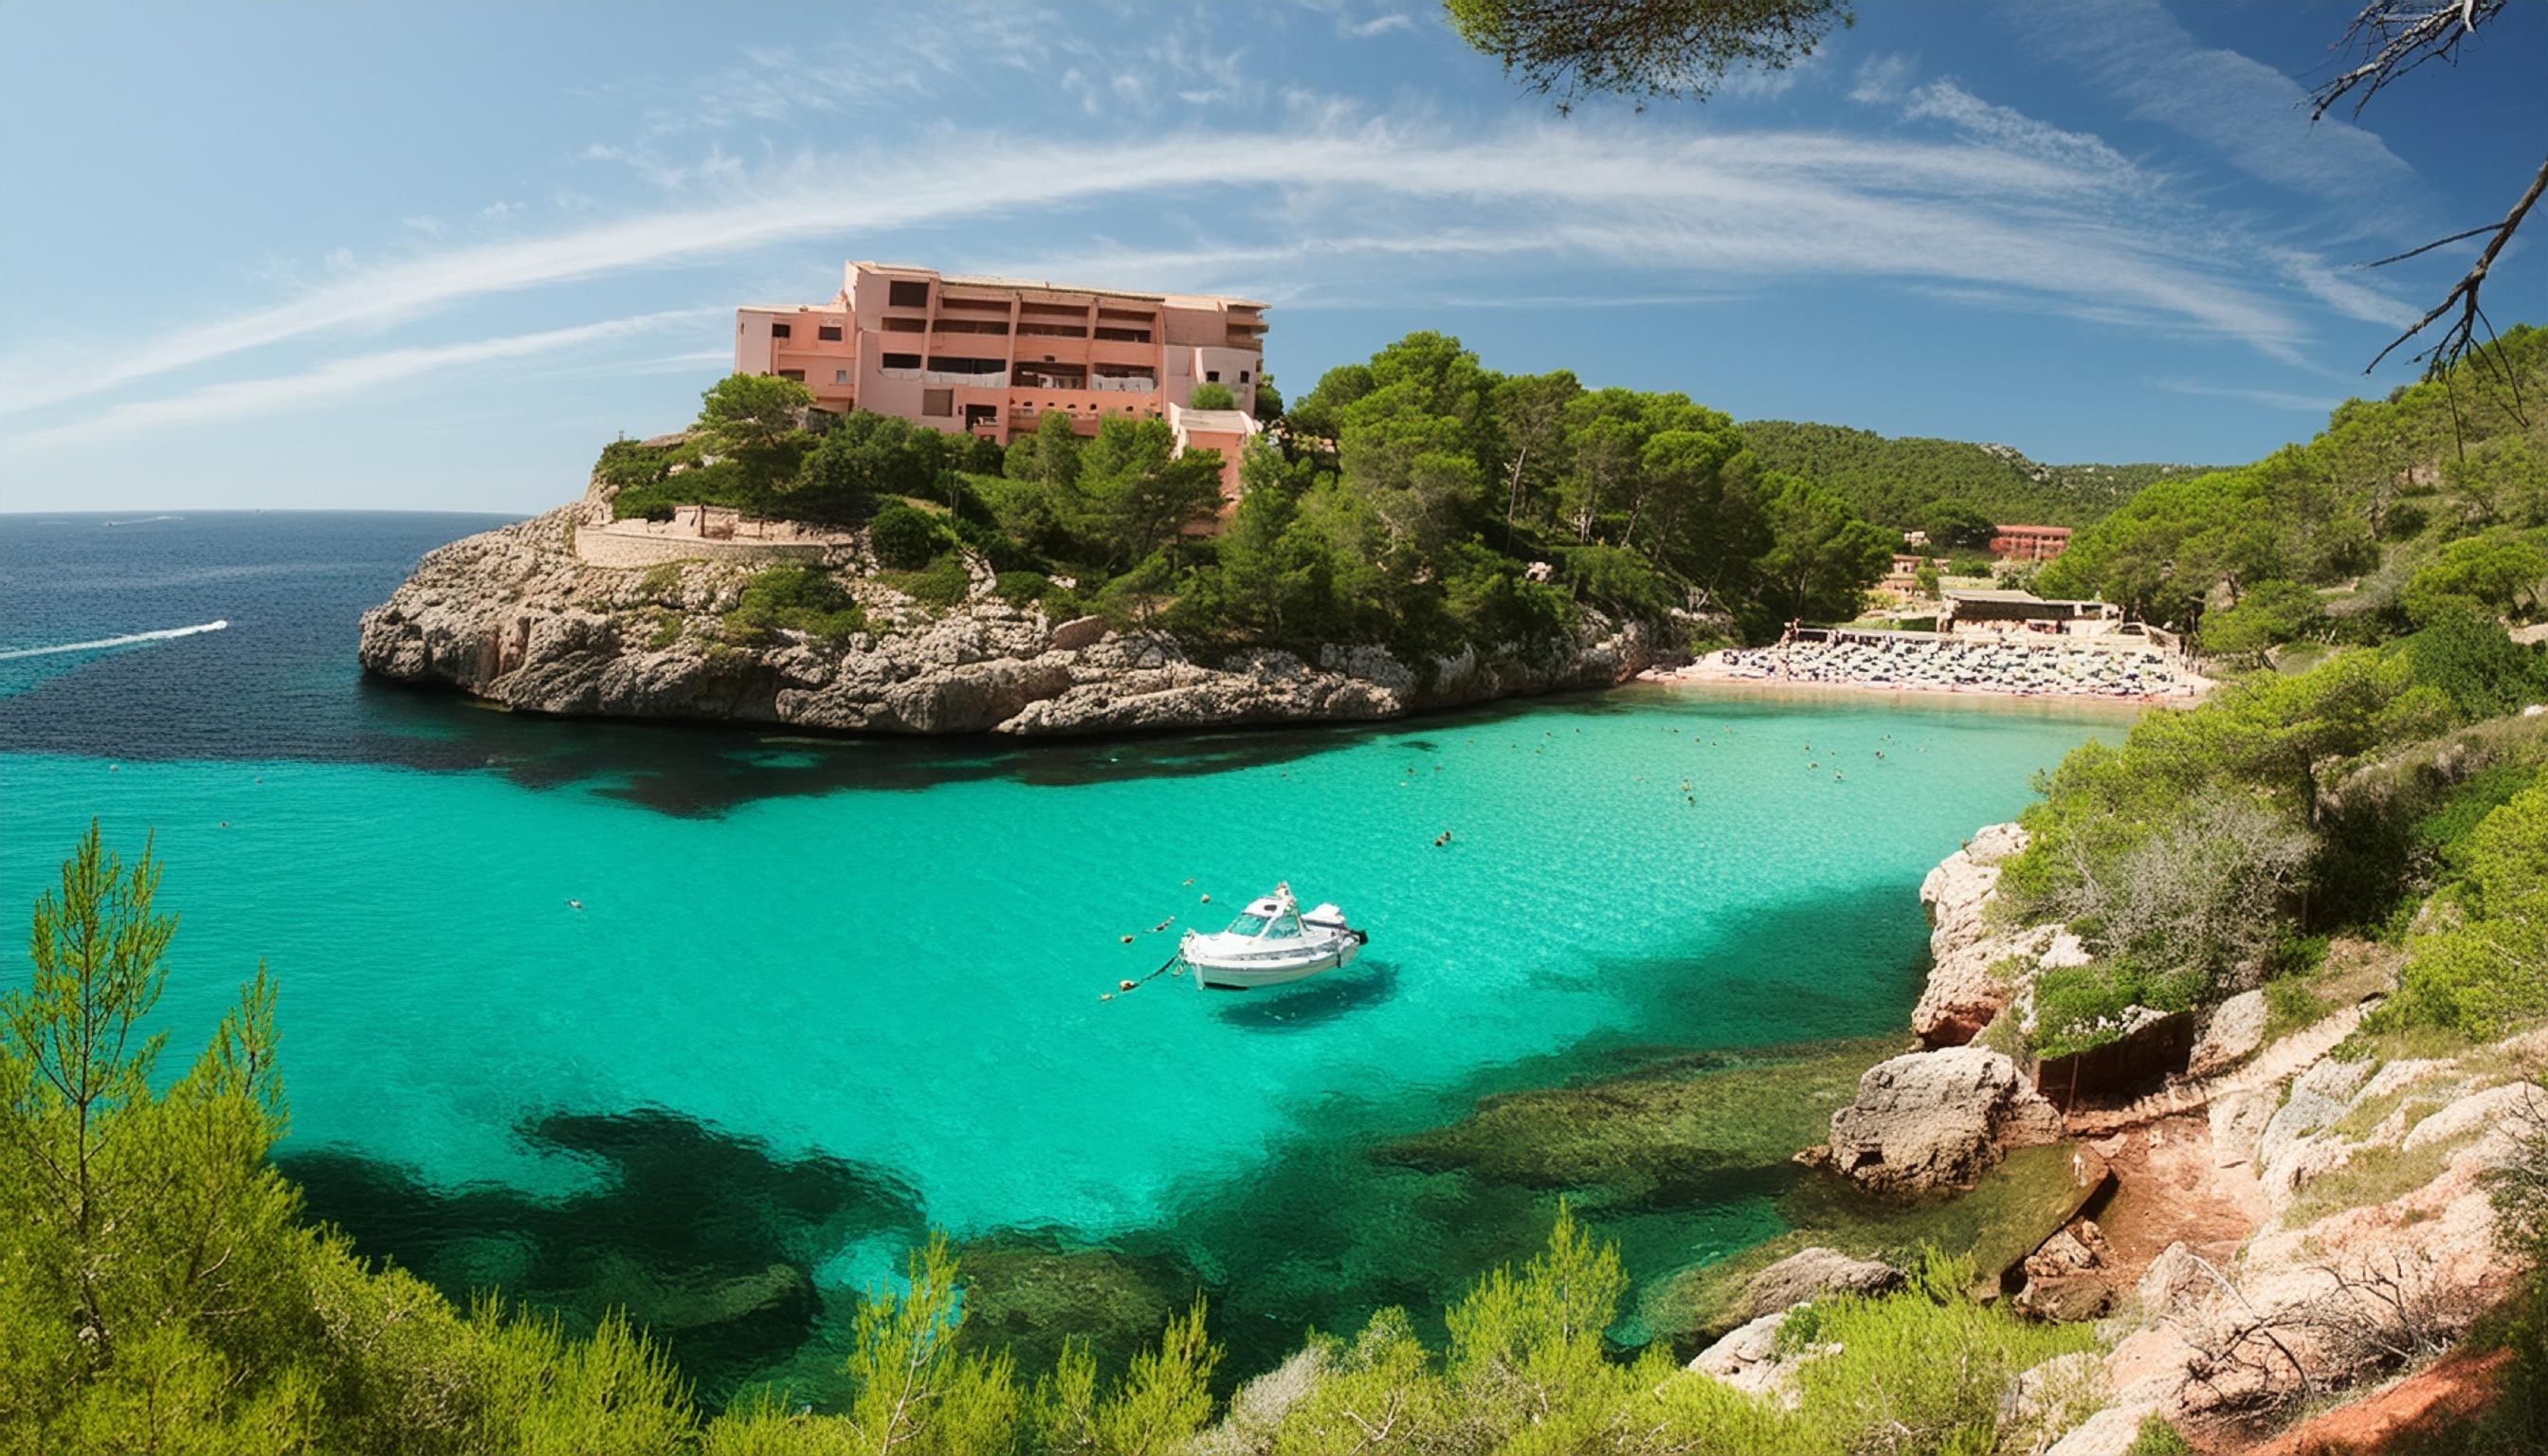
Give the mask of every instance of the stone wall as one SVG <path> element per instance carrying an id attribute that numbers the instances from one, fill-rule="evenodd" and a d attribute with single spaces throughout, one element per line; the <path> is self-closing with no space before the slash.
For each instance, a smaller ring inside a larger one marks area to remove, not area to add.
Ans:
<path id="1" fill-rule="evenodd" d="M 828 547 L 820 541 L 778 541 L 707 538 L 626 530 L 582 523 L 575 532 L 575 553 L 584 564 L 616 569 L 640 569 L 675 561 L 711 561 L 740 564 L 822 563 Z"/>

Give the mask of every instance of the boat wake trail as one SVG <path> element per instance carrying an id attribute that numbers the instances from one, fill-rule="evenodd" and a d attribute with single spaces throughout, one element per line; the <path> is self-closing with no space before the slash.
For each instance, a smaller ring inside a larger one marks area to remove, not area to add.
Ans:
<path id="1" fill-rule="evenodd" d="M 224 630 L 230 624 L 224 619 L 201 624 L 143 632 L 103 639 L 66 644 L 0 651 L 0 661 L 4 661 L 57 654 L 108 649 L 145 642 L 165 640 Z"/>

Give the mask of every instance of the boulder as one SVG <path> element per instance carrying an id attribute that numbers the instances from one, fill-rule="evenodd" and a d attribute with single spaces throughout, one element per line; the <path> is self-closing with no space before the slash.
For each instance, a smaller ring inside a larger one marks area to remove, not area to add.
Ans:
<path id="1" fill-rule="evenodd" d="M 2305 1160 L 2309 1137 L 2336 1121 L 2349 1108 L 2351 1099 L 2376 1068 L 2371 1060 L 2343 1061 L 2329 1057 L 2316 1062 L 2293 1083 L 2288 1097 L 2269 1120 L 2258 1141 L 2256 1156 L 2260 1175 L 2271 1186 L 2292 1187 Z"/>
<path id="2" fill-rule="evenodd" d="M 2152 1320 L 2166 1319 L 2214 1286 L 2191 1247 L 2181 1240 L 2173 1242 L 2154 1259 L 2138 1284 L 2136 1294 L 2143 1315 Z"/>
<path id="3" fill-rule="evenodd" d="M 1769 1392 L 1781 1372 L 1781 1362 L 1775 1347 L 1776 1334 L 1786 1319 L 1786 1312 L 1780 1311 L 1759 1317 L 1725 1334 L 1692 1359 L 1686 1367 L 1690 1372 L 1709 1376 L 1747 1394 L 1758 1396 Z"/>
<path id="4" fill-rule="evenodd" d="M 1738 1303 L 1738 1318 L 1748 1320 L 1767 1314 L 1777 1313 L 1828 1294 L 1881 1294 L 1901 1285 L 1904 1275 L 1892 1266 L 1877 1260 L 1857 1259 L 1832 1248 L 1816 1246 L 1802 1250 L 1765 1268 L 1748 1282 Z"/>
<path id="5" fill-rule="evenodd" d="M 2097 1412 L 2069 1432 L 2048 1449 L 2046 1456 L 2128 1456 L 2136 1449 L 2140 1425 L 2150 1410 L 2143 1407 L 2115 1407 Z"/>
<path id="6" fill-rule="evenodd" d="M 2263 1046 L 2269 1011 L 2263 990 L 2252 990 L 2230 997 L 2216 1007 L 2201 1020 L 2187 1069 L 2190 1075 L 2209 1078 L 2250 1057 Z"/>
<path id="7" fill-rule="evenodd" d="M 2056 1140 L 2062 1132 L 2060 1114 L 2041 1096 L 2006 1055 L 1979 1047 L 1967 1046 L 1899 1055 L 1868 1069 L 1862 1077 L 1856 1102 L 1832 1115 L 1831 1166 L 1870 1190 L 1919 1193 L 1963 1186 L 1998 1159 L 2003 1146 L 2042 1143 Z"/>
<path id="8" fill-rule="evenodd" d="M 2212 1139 L 2218 1162 L 2224 1167 L 2251 1161 L 2278 1106 L 2279 1086 L 2269 1086 L 2237 1090 L 2213 1098 L 2207 1110 Z"/>

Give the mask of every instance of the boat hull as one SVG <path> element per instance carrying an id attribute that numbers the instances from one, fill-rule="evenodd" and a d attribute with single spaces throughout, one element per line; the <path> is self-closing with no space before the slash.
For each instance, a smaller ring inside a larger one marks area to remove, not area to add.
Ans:
<path id="1" fill-rule="evenodd" d="M 1363 946 L 1359 939 L 1349 938 L 1313 957 L 1289 957 L 1260 964 L 1250 964 L 1243 961 L 1189 957 L 1189 965 L 1200 988 L 1219 990 L 1248 990 L 1287 984 L 1351 963 Z"/>

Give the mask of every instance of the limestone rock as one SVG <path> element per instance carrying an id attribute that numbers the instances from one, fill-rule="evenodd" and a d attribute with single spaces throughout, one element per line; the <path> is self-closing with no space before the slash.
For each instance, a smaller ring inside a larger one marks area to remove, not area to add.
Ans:
<path id="1" fill-rule="evenodd" d="M 2033 963 L 2059 935 L 2059 928 L 2032 928 L 2010 936 L 1993 934 L 1988 915 L 2003 861 L 2025 849 L 2027 833 L 2014 823 L 1984 826 L 1963 847 L 1934 867 L 1924 879 L 1919 895 L 1930 919 L 1932 970 L 1911 1021 L 1914 1033 L 1932 1047 L 1966 1045 L 2008 1002 L 2016 989 L 1999 968 L 2009 961 Z"/>
<path id="2" fill-rule="evenodd" d="M 1781 1373 L 1781 1363 L 1774 1345 L 1777 1332 L 1787 1317 L 1784 1310 L 1759 1317 L 1728 1332 L 1694 1357 L 1686 1367 L 1690 1372 L 1708 1375 L 1744 1393 L 1757 1396 L 1769 1393 Z"/>
<path id="3" fill-rule="evenodd" d="M 2114 1407 L 2097 1412 L 2047 1449 L 2046 1456 L 2129 1456 L 2137 1442 L 2140 1425 L 2149 1410 L 2141 1407 Z"/>
<path id="4" fill-rule="evenodd" d="M 996 600 L 986 565 L 968 562 L 973 591 L 955 608 L 930 608 L 872 579 L 842 578 L 866 613 L 870 629 L 828 644 L 791 632 L 738 633 L 730 619 L 752 571 L 732 561 L 670 562 L 640 572 L 588 564 L 573 551 L 573 530 L 608 514 L 598 494 L 584 502 L 452 543 L 428 554 L 404 586 L 362 618 L 357 656 L 368 673 L 396 681 L 443 684 L 511 708 L 574 715 L 741 720 L 842 732 L 1073 734 L 1292 722 L 1366 721 L 1505 696 L 1613 684 L 1637 674 L 1653 657 L 1649 630 L 1591 616 L 1569 641 L 1479 647 L 1414 668 L 1376 644 L 1327 644 L 1313 665 L 1286 651 L 1242 652 L 1216 666 L 1192 660 L 1175 640 L 1157 634 L 1120 635 L 1095 615 L 1058 623 Z"/>
<path id="5" fill-rule="evenodd" d="M 1747 1283 L 1737 1309 L 1745 1319 L 1780 1312 L 1829 1294 L 1878 1294 L 1899 1286 L 1904 1278 L 1900 1271 L 1881 1261 L 1857 1259 L 1834 1249 L 1816 1246 L 1802 1250 L 1765 1268 Z"/>
<path id="6" fill-rule="evenodd" d="M 1856 1102 L 1832 1115 L 1832 1165 L 1867 1189 L 1924 1193 L 1965 1184 L 1997 1160 L 2003 1146 L 2054 1141 L 2061 1134 L 2060 1114 L 2029 1084 L 2008 1056 L 1975 1046 L 1902 1054 L 1864 1073 Z"/>
<path id="7" fill-rule="evenodd" d="M 2278 1107 L 2279 1087 L 2269 1086 L 2235 1090 L 2214 1098 L 2206 1111 L 2218 1162 L 2226 1166 L 2253 1160 L 2263 1135 Z"/>
<path id="8" fill-rule="evenodd" d="M 2314 1064 L 2293 1083 L 2289 1097 L 2269 1121 L 2259 1140 L 2256 1157 L 2261 1178 L 2270 1186 L 2289 1190 L 2302 1179 L 2310 1136 L 2337 1120 L 2348 1108 L 2354 1094 L 2372 1074 L 2375 1065 L 2369 1060 L 2349 1061 L 2324 1058 Z"/>
<path id="9" fill-rule="evenodd" d="M 2199 1028 L 2186 1071 L 2192 1076 L 2209 1077 L 2226 1070 L 2250 1056 L 2263 1046 L 2269 1010 L 2262 989 L 2236 994 L 2212 1009 Z"/>
<path id="10" fill-rule="evenodd" d="M 2153 1319 L 2164 1319 L 2212 1287 L 2200 1261 L 2187 1244 L 2180 1240 L 2172 1243 L 2153 1260 L 2137 1286 L 2136 1296 L 2144 1315 Z"/>

